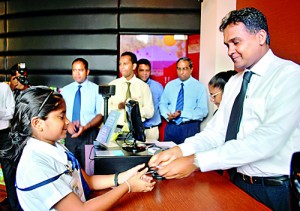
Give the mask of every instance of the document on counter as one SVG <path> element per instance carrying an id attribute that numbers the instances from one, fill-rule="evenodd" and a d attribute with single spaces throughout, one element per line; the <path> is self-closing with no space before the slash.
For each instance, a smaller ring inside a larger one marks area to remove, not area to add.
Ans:
<path id="1" fill-rule="evenodd" d="M 165 150 L 173 147 L 176 146 L 176 143 L 175 143 L 171 141 L 163 141 L 161 142 L 157 140 L 148 140 L 147 139 L 146 144 L 152 144 L 150 143 L 154 144 L 159 147 Z"/>

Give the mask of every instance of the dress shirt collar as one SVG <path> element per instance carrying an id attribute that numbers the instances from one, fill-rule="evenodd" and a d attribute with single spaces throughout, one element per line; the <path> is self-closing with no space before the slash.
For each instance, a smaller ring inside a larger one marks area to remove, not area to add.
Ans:
<path id="1" fill-rule="evenodd" d="M 269 49 L 267 53 L 253 66 L 250 70 L 257 75 L 262 76 L 264 75 L 269 68 L 268 67 L 272 61 L 274 56 L 274 55 L 271 49 Z M 247 70 L 246 68 L 245 72 Z"/>
<path id="2" fill-rule="evenodd" d="M 152 81 L 149 77 L 146 83 L 150 86 Z"/>
<path id="3" fill-rule="evenodd" d="M 122 82 L 126 83 L 127 82 L 131 82 L 132 83 L 135 79 L 136 81 L 136 77 L 134 74 L 133 77 L 128 81 L 123 75 L 121 78 Z"/>
<path id="4" fill-rule="evenodd" d="M 182 81 L 178 78 L 177 77 L 178 81 L 177 79 L 178 83 L 179 84 L 184 83 L 182 84 L 186 85 L 191 81 L 193 77 L 191 75 L 187 80 L 183 81 Z"/>
<path id="5" fill-rule="evenodd" d="M 79 84 L 80 85 L 83 86 L 81 87 L 87 86 L 88 80 L 87 78 L 85 81 L 80 84 L 79 83 L 75 81 L 74 84 L 77 88 Z"/>

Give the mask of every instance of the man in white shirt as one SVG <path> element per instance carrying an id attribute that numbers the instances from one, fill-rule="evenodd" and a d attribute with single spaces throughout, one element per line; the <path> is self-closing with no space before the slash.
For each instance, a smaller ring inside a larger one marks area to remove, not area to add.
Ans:
<path id="1" fill-rule="evenodd" d="M 9 85 L 5 83 L 0 83 L 0 91 L 1 89 L 0 96 L 0 150 L 8 149 L 12 140 L 9 138 L 10 126 L 10 121 L 13 117 L 15 107 L 15 103 L 13 95 Z M 14 184 L 15 184 L 16 172 L 16 165 L 10 160 L 5 157 L 1 154 L 0 155 L 1 159 L 0 160 L 4 177 L 4 179 L 6 186 L 7 197 L 11 210 L 22 210 L 18 201 L 18 200 Z"/>
<path id="2" fill-rule="evenodd" d="M 203 132 L 197 134 L 193 137 L 187 138 L 184 143 L 171 149 L 154 156 L 149 162 L 149 166 L 159 166 L 158 173 L 167 178 L 181 178 L 189 175 L 198 168 L 203 172 L 219 169 L 229 169 L 236 168 L 237 172 L 234 177 L 233 182 L 257 200 L 274 210 L 288 210 L 289 183 L 290 161 L 293 153 L 300 150 L 299 140 L 300 136 L 300 100 L 299 96 L 300 88 L 300 66 L 292 62 L 281 59 L 275 56 L 269 47 L 270 40 L 266 18 L 261 12 L 253 8 L 246 8 L 230 12 L 222 21 L 220 28 L 224 35 L 224 43 L 228 48 L 228 54 L 236 68 L 245 70 L 232 77 L 226 85 L 222 101 L 218 111 L 213 117 Z M 244 74 L 249 71 L 253 72 L 245 97 L 239 131 L 236 139 L 224 141 L 233 104 L 242 84 Z"/>

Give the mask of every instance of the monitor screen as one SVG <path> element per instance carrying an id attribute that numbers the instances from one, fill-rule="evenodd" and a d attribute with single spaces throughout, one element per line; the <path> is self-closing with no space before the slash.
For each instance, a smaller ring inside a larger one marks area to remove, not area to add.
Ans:
<path id="1" fill-rule="evenodd" d="M 127 117 L 129 125 L 129 129 L 133 136 L 134 140 L 136 140 L 144 142 L 146 141 L 146 138 L 144 126 L 142 121 L 138 102 L 133 100 L 129 100 L 126 104 Z"/>
<path id="2" fill-rule="evenodd" d="M 110 144 L 110 140 L 114 132 L 117 125 L 118 120 L 120 115 L 120 112 L 116 110 L 112 110 L 109 115 L 106 121 L 105 120 L 105 124 L 102 125 L 97 136 L 96 140 L 94 142 L 94 146 L 96 150 L 98 145 L 99 148 L 100 147 L 102 147 L 106 149 L 109 144 Z"/>

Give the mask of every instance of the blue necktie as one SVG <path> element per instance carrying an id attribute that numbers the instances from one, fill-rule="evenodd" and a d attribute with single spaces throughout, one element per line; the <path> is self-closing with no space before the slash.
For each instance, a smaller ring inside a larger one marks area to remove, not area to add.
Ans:
<path id="1" fill-rule="evenodd" d="M 235 100 L 231 111 L 230 118 L 228 124 L 225 140 L 225 142 L 234 139 L 236 139 L 239 129 L 243 111 L 243 107 L 245 95 L 247 90 L 248 84 L 250 81 L 253 72 L 249 71 L 244 73 L 241 89 Z M 233 180 L 234 177 L 236 173 L 236 168 L 232 168 L 227 170 L 231 180 Z"/>
<path id="2" fill-rule="evenodd" d="M 78 89 L 75 95 L 73 107 L 72 122 L 79 121 L 80 121 L 80 117 L 81 103 L 81 93 L 80 89 L 82 86 L 80 85 L 79 84 Z"/>
<path id="3" fill-rule="evenodd" d="M 181 83 L 181 88 L 178 94 L 176 106 L 176 111 L 182 111 L 184 106 L 184 91 L 183 87 L 184 85 L 185 84 Z M 182 124 L 182 117 L 178 117 L 173 121 L 175 121 L 178 126 L 181 122 Z"/>
<path id="4" fill-rule="evenodd" d="M 70 151 L 65 151 L 67 155 L 68 160 L 71 161 L 72 165 L 72 170 L 77 169 L 79 171 L 81 179 L 84 192 L 84 194 L 87 201 L 90 197 L 91 190 L 90 189 L 81 172 L 81 170 L 80 165 L 78 161 Z"/>

